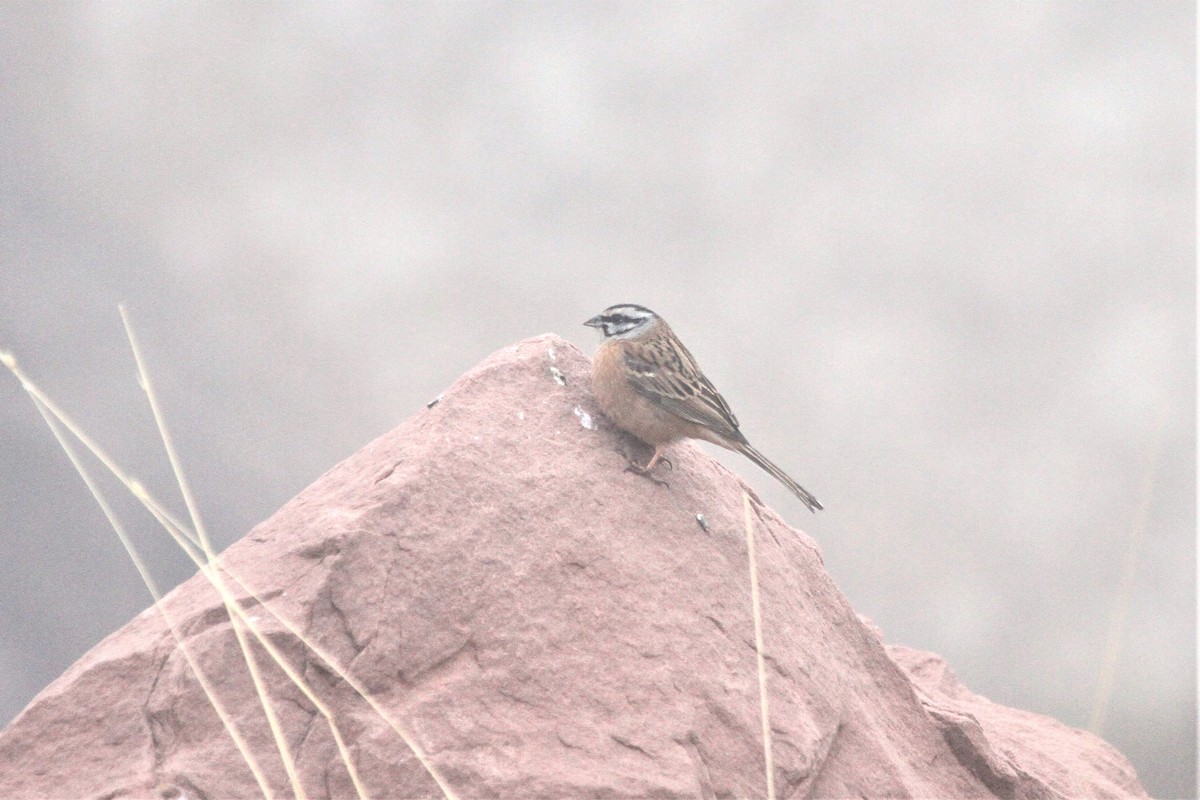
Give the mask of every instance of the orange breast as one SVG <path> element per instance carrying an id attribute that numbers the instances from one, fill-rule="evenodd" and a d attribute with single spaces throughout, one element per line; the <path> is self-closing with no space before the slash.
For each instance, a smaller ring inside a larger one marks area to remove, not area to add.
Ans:
<path id="1" fill-rule="evenodd" d="M 664 444 L 682 438 L 697 438 L 697 426 L 673 414 L 639 394 L 628 382 L 619 340 L 608 340 L 600 345 L 593 360 L 593 382 L 595 395 L 601 410 L 615 425 L 651 445 Z"/>

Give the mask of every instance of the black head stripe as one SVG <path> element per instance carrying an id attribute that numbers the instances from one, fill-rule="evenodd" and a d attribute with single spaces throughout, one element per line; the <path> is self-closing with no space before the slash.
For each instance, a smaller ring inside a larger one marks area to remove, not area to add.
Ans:
<path id="1" fill-rule="evenodd" d="M 647 308 L 638 304 L 626 303 L 621 303 L 608 307 L 603 313 L 607 315 L 616 312 L 622 312 L 632 315 L 653 316 L 654 312 Z"/>
<path id="2" fill-rule="evenodd" d="M 655 317 L 654 312 L 641 306 L 629 304 L 624 304 L 611 307 L 604 312 L 605 316 L 615 321 L 625 321 L 633 323 L 640 323 Z"/>
<path id="3" fill-rule="evenodd" d="M 655 313 L 643 306 L 632 304 L 618 304 L 605 309 L 597 318 L 606 337 L 623 335 L 632 332 L 655 318 Z"/>

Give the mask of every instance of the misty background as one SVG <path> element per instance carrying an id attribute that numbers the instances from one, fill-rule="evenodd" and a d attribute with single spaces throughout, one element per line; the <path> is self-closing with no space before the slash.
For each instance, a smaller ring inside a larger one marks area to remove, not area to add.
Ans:
<path id="1" fill-rule="evenodd" d="M 596 336 L 579 323 L 614 302 L 641 302 L 668 319 L 733 406 L 751 440 L 817 495 L 828 509 L 815 517 L 750 462 L 719 456 L 816 541 L 837 584 L 889 641 L 939 652 L 974 692 L 1084 728 L 1096 720 L 1157 797 L 1196 796 L 1195 5 L 1191 2 L 322 4 L 0 3 L 0 343 L 127 468 L 182 512 L 115 310 L 126 302 L 213 541 L 229 545 L 328 468 L 408 417 L 491 351 L 550 330 L 592 352 Z M 0 726 L 89 648 L 151 601 L 122 548 L 16 380 L 0 372 Z M 164 535 L 126 501 L 119 506 L 162 584 L 172 587 L 194 571 Z M 1108 701 L 1096 717 L 1106 651 L 1118 653 Z"/>

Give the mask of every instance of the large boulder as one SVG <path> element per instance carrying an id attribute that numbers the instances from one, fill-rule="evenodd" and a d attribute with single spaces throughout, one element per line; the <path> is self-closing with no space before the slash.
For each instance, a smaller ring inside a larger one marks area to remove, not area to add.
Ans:
<path id="1" fill-rule="evenodd" d="M 373 798 L 765 797 L 766 784 L 741 480 L 689 444 L 674 446 L 665 486 L 625 470 L 624 450 L 637 448 L 603 421 L 590 396 L 587 357 L 559 337 L 547 335 L 499 351 L 458 380 L 438 401 L 335 467 L 223 554 L 223 563 L 267 604 L 234 586 L 254 620 L 329 708 L 366 795 Z M 884 645 L 874 627 L 857 616 L 827 574 L 813 540 L 788 526 L 750 491 L 762 603 L 775 783 L 779 797 L 1094 798 L 1146 796 L 1127 760 L 1100 739 L 1037 715 L 998 706 L 965 690 L 936 656 Z M 254 798 L 263 792 L 157 611 L 149 609 L 87 653 L 0 733 L 0 798 Z M 207 581 L 197 575 L 167 596 L 165 610 L 251 751 L 272 795 L 294 794 L 223 605 Z M 357 796 L 323 716 L 255 643 L 253 651 L 296 766 L 295 778 L 309 798 Z M 273 610 L 350 672 L 422 753 L 428 768 L 391 724 L 271 614 Z"/>

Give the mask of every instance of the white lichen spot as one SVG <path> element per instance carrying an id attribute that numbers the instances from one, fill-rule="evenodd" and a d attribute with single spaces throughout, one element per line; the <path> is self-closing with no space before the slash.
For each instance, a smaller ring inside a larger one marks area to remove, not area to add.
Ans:
<path id="1" fill-rule="evenodd" d="M 555 382 L 562 386 L 567 386 L 567 379 L 564 373 L 555 366 L 550 366 L 549 370 Z"/>
<path id="2" fill-rule="evenodd" d="M 518 410 L 517 415 L 518 419 L 523 421 L 525 418 L 525 412 L 522 410 Z"/>
<path id="3" fill-rule="evenodd" d="M 591 415 L 587 412 L 583 410 L 578 406 L 574 406 L 573 412 L 579 419 L 581 424 L 585 429 L 594 430 L 596 426 Z"/>
<path id="4" fill-rule="evenodd" d="M 547 350 L 548 356 L 551 361 L 556 361 L 557 355 L 556 350 L 553 345 L 549 345 Z"/>
<path id="5" fill-rule="evenodd" d="M 479 435 L 473 435 L 472 437 L 473 441 L 478 442 L 482 441 L 482 437 Z"/>

